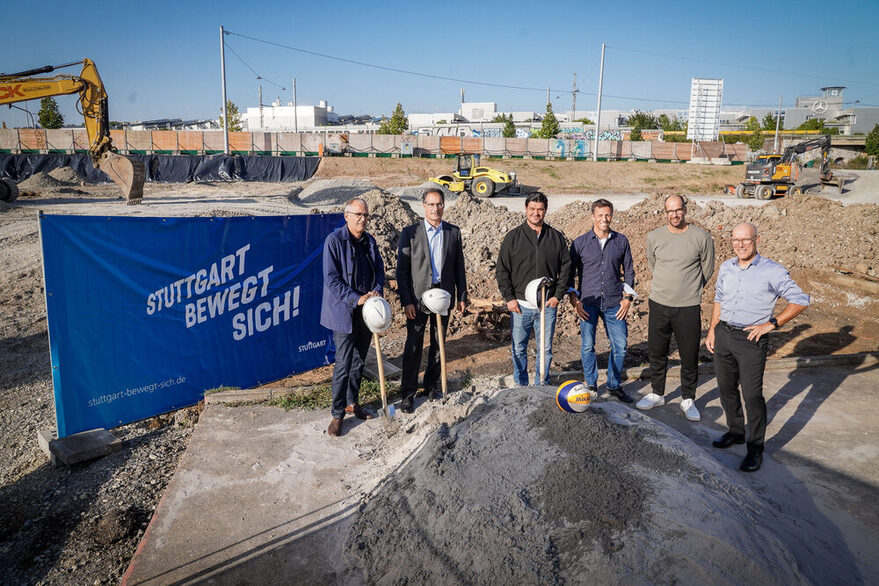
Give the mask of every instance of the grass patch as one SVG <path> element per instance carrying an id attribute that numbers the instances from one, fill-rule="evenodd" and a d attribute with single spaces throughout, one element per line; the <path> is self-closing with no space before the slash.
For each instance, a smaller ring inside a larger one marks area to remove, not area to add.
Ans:
<path id="1" fill-rule="evenodd" d="M 280 407 L 287 411 L 294 409 L 301 410 L 314 410 L 331 408 L 332 402 L 332 391 L 330 383 L 293 389 L 290 393 L 280 396 L 268 401 L 269 405 Z M 360 404 L 376 409 L 381 408 L 381 400 L 380 385 L 378 381 L 365 378 L 361 381 Z M 389 403 L 400 398 L 400 387 L 398 383 L 386 381 L 386 385 Z"/>
<path id="2" fill-rule="evenodd" d="M 552 166 L 545 166 L 540 170 L 556 180 L 560 179 L 559 173 L 558 173 L 557 169 Z"/>
<path id="3" fill-rule="evenodd" d="M 204 391 L 205 396 L 212 394 L 229 390 L 240 390 L 240 387 L 224 386 L 220 386 Z"/>

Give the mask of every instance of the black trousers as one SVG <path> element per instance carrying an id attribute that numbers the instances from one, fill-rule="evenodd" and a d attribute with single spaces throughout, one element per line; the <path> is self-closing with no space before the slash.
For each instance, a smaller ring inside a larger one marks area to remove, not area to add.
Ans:
<path id="1" fill-rule="evenodd" d="M 730 432 L 745 435 L 745 422 L 738 388 L 740 384 L 747 415 L 749 431 L 748 438 L 748 450 L 762 453 L 764 444 L 767 416 L 766 404 L 762 393 L 764 371 L 769 341 L 765 335 L 757 342 L 747 340 L 747 332 L 728 326 L 721 321 L 715 328 L 715 369 L 720 398 Z"/>
<path id="2" fill-rule="evenodd" d="M 698 375 L 698 355 L 701 332 L 701 309 L 699 305 L 684 307 L 671 307 L 660 304 L 650 299 L 649 303 L 648 354 L 652 378 L 652 392 L 661 396 L 665 394 L 666 377 L 671 336 L 674 334 L 681 359 L 681 393 L 683 399 L 695 399 Z"/>
<path id="3" fill-rule="evenodd" d="M 428 354 L 424 377 L 424 391 L 438 390 L 440 386 L 441 369 L 439 351 L 439 343 L 436 328 L 436 321 L 435 314 L 421 312 L 416 304 L 416 319 L 407 319 L 407 335 L 403 352 L 401 382 L 401 394 L 403 398 L 414 397 L 418 384 L 418 378 L 424 341 L 424 335 L 428 322 L 430 323 L 430 338 Z M 444 337 L 448 327 L 449 315 L 441 317 Z"/>
<path id="4" fill-rule="evenodd" d="M 345 406 L 359 403 L 359 393 L 364 365 L 372 337 L 371 332 L 364 322 L 362 315 L 362 306 L 358 306 L 355 310 L 352 319 L 352 332 L 348 334 L 334 330 L 333 337 L 336 349 L 335 362 L 332 379 L 332 395 L 333 399 L 331 411 L 333 417 L 344 417 Z"/>

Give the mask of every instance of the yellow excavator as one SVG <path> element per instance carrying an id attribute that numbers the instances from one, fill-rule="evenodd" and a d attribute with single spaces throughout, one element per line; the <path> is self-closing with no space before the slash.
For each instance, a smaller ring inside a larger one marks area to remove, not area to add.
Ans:
<path id="1" fill-rule="evenodd" d="M 0 104 L 6 104 L 58 95 L 79 94 L 79 101 L 90 143 L 89 154 L 94 166 L 108 175 L 122 190 L 129 205 L 142 202 L 145 177 L 145 168 L 141 161 L 119 155 L 112 144 L 109 128 L 108 97 L 94 62 L 88 59 L 83 60 L 56 66 L 50 66 L 9 74 L 0 74 Z M 15 183 L 7 180 L 0 180 L 0 200 L 11 201 L 19 194 Z M 81 64 L 82 68 L 79 75 L 56 74 L 50 77 L 36 77 L 59 69 Z"/>

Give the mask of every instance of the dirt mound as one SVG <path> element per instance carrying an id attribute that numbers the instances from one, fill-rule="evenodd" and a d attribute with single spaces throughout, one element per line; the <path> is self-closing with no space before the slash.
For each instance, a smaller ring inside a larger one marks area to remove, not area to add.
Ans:
<path id="1" fill-rule="evenodd" d="M 48 172 L 48 175 L 62 182 L 74 184 L 82 184 L 88 182 L 87 178 L 70 167 L 64 167 L 56 168 Z"/>
<path id="2" fill-rule="evenodd" d="M 462 235 L 469 293 L 472 297 L 501 299 L 495 276 L 495 268 L 501 243 L 506 233 L 523 222 L 525 218 L 524 212 L 511 212 L 502 206 L 498 207 L 485 200 L 474 197 L 467 193 L 462 193 L 451 207 L 447 209 L 443 219 L 460 227 Z"/>
<path id="3" fill-rule="evenodd" d="M 311 205 L 334 205 L 342 204 L 352 198 L 361 196 L 370 191 L 378 189 L 376 185 L 368 181 L 359 179 L 320 179 L 313 182 L 306 187 L 296 196 L 299 201 Z"/>
<path id="4" fill-rule="evenodd" d="M 566 414 L 555 406 L 549 390 L 518 389 L 504 391 L 491 400 L 475 399 L 465 420 L 441 426 L 418 453 L 364 501 L 348 535 L 345 551 L 365 569 L 368 583 L 419 583 L 424 582 L 482 584 L 513 583 L 614 583 L 633 580 L 652 583 L 805 581 L 791 552 L 774 535 L 781 525 L 793 526 L 741 481 L 691 443 L 662 426 L 615 403 L 603 403 L 581 415 Z M 835 565 L 830 553 L 820 562 Z M 840 569 L 827 567 L 827 577 Z"/>
<path id="5" fill-rule="evenodd" d="M 36 173 L 18 184 L 20 191 L 36 191 L 62 187 L 66 186 L 66 183 L 57 179 L 48 173 L 42 171 L 37 173 Z"/>

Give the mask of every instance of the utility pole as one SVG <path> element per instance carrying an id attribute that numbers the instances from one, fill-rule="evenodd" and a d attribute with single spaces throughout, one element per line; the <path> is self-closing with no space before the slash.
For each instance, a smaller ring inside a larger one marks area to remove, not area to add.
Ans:
<path id="1" fill-rule="evenodd" d="M 575 72 L 573 75 L 572 102 L 572 111 L 571 118 L 570 122 L 573 122 L 576 117 L 576 99 L 577 91 L 576 78 L 577 74 Z"/>
<path id="2" fill-rule="evenodd" d="M 297 106 L 296 85 L 296 81 L 294 77 L 292 83 L 293 102 L 294 114 L 294 131 L 298 134 L 298 111 Z"/>
<path id="3" fill-rule="evenodd" d="M 778 142 L 780 123 L 781 112 L 782 102 L 783 96 L 780 96 L 778 108 L 777 113 L 775 134 L 774 141 L 773 149 L 773 153 L 778 153 Z"/>
<path id="4" fill-rule="evenodd" d="M 546 103 L 547 105 L 551 103 L 550 92 L 551 92 L 551 88 L 549 87 L 547 87 L 547 92 Z"/>
<path id="5" fill-rule="evenodd" d="M 258 88 L 259 117 L 259 122 L 260 130 L 262 131 L 264 127 L 263 106 L 263 101 L 262 88 L 261 84 Z"/>
<path id="6" fill-rule="evenodd" d="M 595 128 L 595 134 L 593 144 L 593 161 L 597 161 L 598 144 L 600 125 L 603 76 L 605 49 L 605 44 L 602 43 L 600 70 L 597 103 L 597 110 Z"/>
<path id="7" fill-rule="evenodd" d="M 223 127 L 224 139 L 224 153 L 228 155 L 230 152 L 229 143 L 227 102 L 226 83 L 225 65 L 224 42 L 224 28 L 221 24 L 220 29 L 220 37 L 221 47 L 220 45 L 221 67 L 222 97 Z"/>

